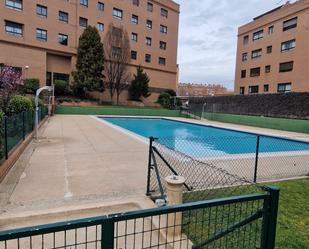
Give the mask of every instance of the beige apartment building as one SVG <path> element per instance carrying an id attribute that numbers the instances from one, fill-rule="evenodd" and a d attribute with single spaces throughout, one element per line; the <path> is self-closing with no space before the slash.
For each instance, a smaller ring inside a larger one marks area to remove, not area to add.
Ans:
<path id="1" fill-rule="evenodd" d="M 235 82 L 235 94 L 254 94 L 292 92 L 309 92 L 309 0 L 300 0 L 294 3 L 287 3 L 256 18 L 251 22 L 239 28 L 238 33 L 238 43 Z"/>
<path id="2" fill-rule="evenodd" d="M 69 81 L 71 73 L 75 69 L 78 40 L 84 29 L 87 25 L 96 26 L 103 38 L 110 23 L 124 26 L 128 33 L 131 43 L 131 55 L 130 72 L 134 73 L 138 64 L 143 67 L 151 79 L 150 89 L 154 94 L 150 97 L 150 101 L 156 100 L 158 93 L 167 89 L 176 90 L 178 78 L 177 53 L 178 41 L 179 5 L 170 0 L 36 0 L 1 0 L 0 13 L 1 26 L 0 31 L 0 62 L 21 69 L 25 78 L 38 78 L 41 85 L 50 85 L 55 79 L 61 79 Z M 127 96 L 123 96 L 123 101 Z"/>

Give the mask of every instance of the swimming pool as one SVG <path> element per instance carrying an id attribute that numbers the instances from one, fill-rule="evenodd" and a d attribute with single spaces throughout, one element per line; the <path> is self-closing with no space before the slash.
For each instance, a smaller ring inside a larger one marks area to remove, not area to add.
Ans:
<path id="1" fill-rule="evenodd" d="M 159 142 L 164 144 L 170 148 L 175 149 L 186 154 L 197 153 L 201 156 L 212 156 L 254 153 L 256 152 L 257 144 L 257 134 L 250 133 L 202 125 L 160 118 L 124 118 L 104 117 L 103 120 L 137 134 L 146 138 L 153 137 L 159 138 Z M 260 135 L 259 152 L 292 152 L 309 151 L 309 143 L 275 137 Z"/>

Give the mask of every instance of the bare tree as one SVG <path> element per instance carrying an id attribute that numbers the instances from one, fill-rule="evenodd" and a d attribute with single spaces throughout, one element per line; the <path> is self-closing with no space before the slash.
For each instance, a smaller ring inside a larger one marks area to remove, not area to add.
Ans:
<path id="1" fill-rule="evenodd" d="M 130 75 L 128 71 L 128 64 L 130 61 L 130 44 L 127 31 L 121 26 L 117 27 L 112 24 L 110 24 L 104 40 L 105 64 L 105 86 L 108 90 L 112 101 L 115 93 L 117 97 L 117 106 L 119 103 L 119 97 L 122 91 L 128 88 L 129 86 Z"/>

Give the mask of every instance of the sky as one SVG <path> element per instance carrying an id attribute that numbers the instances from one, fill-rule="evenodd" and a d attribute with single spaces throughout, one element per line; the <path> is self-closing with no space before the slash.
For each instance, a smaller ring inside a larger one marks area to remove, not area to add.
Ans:
<path id="1" fill-rule="evenodd" d="M 180 83 L 217 83 L 222 84 L 233 90 L 236 58 L 237 40 L 237 33 L 238 27 L 249 22 L 255 17 L 274 8 L 276 8 L 287 1 L 278 0 L 173 0 L 181 5 L 179 36 L 178 61 L 180 68 Z"/>

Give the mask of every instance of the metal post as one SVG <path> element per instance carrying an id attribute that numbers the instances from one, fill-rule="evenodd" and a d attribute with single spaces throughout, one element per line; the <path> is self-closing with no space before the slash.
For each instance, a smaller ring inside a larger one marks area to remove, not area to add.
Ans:
<path id="1" fill-rule="evenodd" d="M 146 195 L 149 196 L 150 194 L 150 179 L 151 175 L 152 159 L 152 148 L 154 139 L 155 138 L 151 137 L 149 139 L 149 150 L 148 165 L 147 182 L 147 186 Z"/>
<path id="2" fill-rule="evenodd" d="M 114 225 L 114 221 L 112 219 L 108 219 L 103 222 L 101 230 L 101 249 L 114 249 L 114 229 L 115 229 Z"/>
<path id="3" fill-rule="evenodd" d="M 6 161 L 8 158 L 8 143 L 7 139 L 8 141 L 7 126 L 7 116 L 4 116 L 4 138 L 5 142 L 4 140 L 5 144 L 4 142 L 5 156 Z"/>
<path id="4" fill-rule="evenodd" d="M 22 118 L 23 128 L 23 140 L 25 140 L 25 113 L 23 110 L 22 114 Z"/>
<path id="5" fill-rule="evenodd" d="M 264 200 L 263 214 L 262 235 L 261 244 L 261 248 L 266 249 L 275 249 L 276 230 L 277 222 L 278 211 L 279 201 L 279 195 L 280 189 L 277 187 L 268 187 L 269 197 L 269 198 Z"/>
<path id="6" fill-rule="evenodd" d="M 260 135 L 257 135 L 256 151 L 255 163 L 254 176 L 254 183 L 258 182 L 257 181 L 257 177 L 258 163 L 259 154 L 260 140 Z"/>

